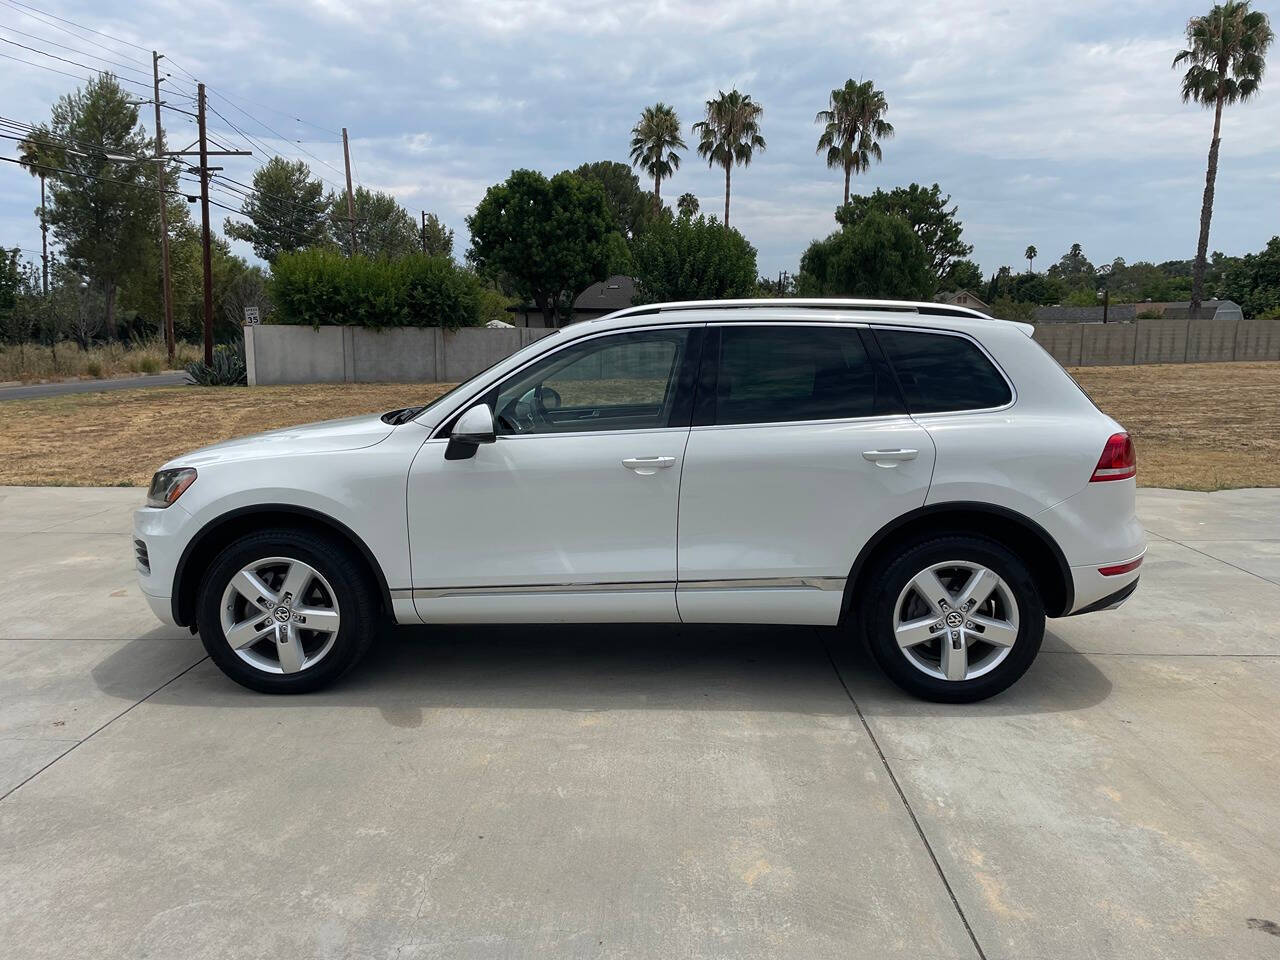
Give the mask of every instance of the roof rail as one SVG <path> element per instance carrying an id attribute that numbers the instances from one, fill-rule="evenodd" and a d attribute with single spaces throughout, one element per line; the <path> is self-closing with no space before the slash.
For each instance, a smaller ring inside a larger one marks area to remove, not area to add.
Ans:
<path id="1" fill-rule="evenodd" d="M 609 318 L 698 309 L 740 309 L 787 308 L 897 312 L 936 316 L 946 316 L 985 319 L 996 319 L 973 309 L 946 304 L 927 302 L 863 299 L 778 298 L 766 299 L 751 299 L 688 301 L 650 304 L 627 308 L 610 314 Z"/>

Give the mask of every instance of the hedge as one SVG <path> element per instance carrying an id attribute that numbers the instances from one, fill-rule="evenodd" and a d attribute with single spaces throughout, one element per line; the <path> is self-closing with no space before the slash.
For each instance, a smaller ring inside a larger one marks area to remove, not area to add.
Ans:
<path id="1" fill-rule="evenodd" d="M 438 327 L 449 329 L 481 325 L 483 281 L 446 257 L 415 254 L 396 259 L 372 259 L 362 256 L 347 258 L 334 250 L 316 248 L 278 255 L 272 266 L 270 291 L 274 307 L 272 323 L 318 326 L 339 325 L 379 328 L 407 326 Z"/>

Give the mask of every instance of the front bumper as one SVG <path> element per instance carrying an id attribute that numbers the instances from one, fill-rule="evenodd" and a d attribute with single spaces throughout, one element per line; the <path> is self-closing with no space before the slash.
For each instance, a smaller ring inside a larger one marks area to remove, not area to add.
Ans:
<path id="1" fill-rule="evenodd" d="M 191 516 L 179 502 L 166 508 L 140 507 L 133 513 L 133 534 L 136 572 L 140 589 L 156 616 L 166 624 L 175 625 L 171 600 L 176 567 L 189 537 Z"/>

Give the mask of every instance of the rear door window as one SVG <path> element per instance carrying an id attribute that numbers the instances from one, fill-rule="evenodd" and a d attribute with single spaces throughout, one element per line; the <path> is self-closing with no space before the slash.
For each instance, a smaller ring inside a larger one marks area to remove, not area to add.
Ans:
<path id="1" fill-rule="evenodd" d="M 869 357 L 858 329 L 852 327 L 786 326 L 727 326 L 720 328 L 721 346 L 716 382 L 715 423 L 721 425 L 822 420 L 864 417 L 893 411 L 885 405 L 897 403 L 883 367 Z"/>
<path id="2" fill-rule="evenodd" d="M 1003 406 L 1011 401 L 1012 393 L 1006 380 L 977 345 L 965 337 L 940 333 L 875 328 L 875 334 L 895 371 L 910 414 L 986 409 Z"/>

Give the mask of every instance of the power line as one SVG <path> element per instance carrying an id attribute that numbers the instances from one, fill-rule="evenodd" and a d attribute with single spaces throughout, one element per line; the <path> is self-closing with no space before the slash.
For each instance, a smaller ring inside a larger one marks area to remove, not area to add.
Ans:
<path id="1" fill-rule="evenodd" d="M 68 51 L 99 60 L 112 65 L 136 72 L 143 73 L 140 69 L 121 62 L 109 59 L 93 53 L 53 41 L 47 38 L 25 32 L 5 24 L 0 24 L 0 29 Z"/>
<path id="2" fill-rule="evenodd" d="M 82 68 L 98 74 L 108 73 L 111 71 L 101 71 L 91 66 L 56 55 L 0 36 L 0 41 L 50 58 L 55 60 Z M 116 79 L 142 87 L 150 92 L 151 84 L 145 84 L 127 77 L 117 76 Z M 35 66 L 41 66 L 40 64 L 27 61 L 20 61 Z"/>
<path id="3" fill-rule="evenodd" d="M 339 176 L 345 176 L 344 171 L 338 169 L 301 146 L 301 142 L 284 136 L 263 121 L 244 110 L 231 101 L 223 94 L 215 92 L 216 95 L 225 101 L 233 108 L 264 128 L 279 140 L 285 142 L 291 142 L 299 145 L 299 150 L 317 162 L 328 168 Z M 321 177 L 320 179 L 338 189 L 345 189 Z"/>
<path id="4" fill-rule="evenodd" d="M 38 163 L 26 163 L 20 159 L 5 157 L 0 157 L 0 161 L 9 162 L 27 168 L 32 168 L 114 184 L 135 187 L 142 189 L 151 190 L 151 184 L 116 179 Z M 164 190 L 168 195 L 187 197 L 187 195 L 178 191 Z"/>
<path id="5" fill-rule="evenodd" d="M 35 12 L 26 14 L 38 19 L 42 17 L 50 18 L 77 28 L 82 31 L 92 33 L 137 49 L 145 53 L 150 52 L 147 48 L 132 42 L 83 25 L 71 20 L 46 12 L 17 0 L 4 0 L 4 2 L 13 7 L 22 8 L 22 12 L 33 11 Z"/>
<path id="6" fill-rule="evenodd" d="M 125 152 L 125 149 L 116 150 L 100 143 L 78 139 L 37 127 L 27 123 L 0 116 L 0 127 L 7 127 L 16 132 L 24 135 L 21 139 L 53 146 L 64 146 L 69 145 L 87 148 L 96 152 L 113 153 L 118 156 L 125 156 L 141 162 L 149 162 L 154 158 Z"/>

